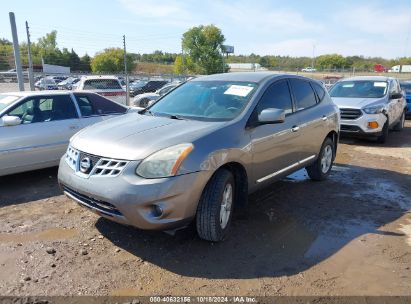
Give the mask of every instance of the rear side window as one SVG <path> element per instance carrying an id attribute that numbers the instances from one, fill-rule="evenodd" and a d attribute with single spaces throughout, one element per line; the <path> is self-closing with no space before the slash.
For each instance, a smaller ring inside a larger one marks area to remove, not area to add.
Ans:
<path id="1" fill-rule="evenodd" d="M 319 101 L 322 101 L 326 93 L 322 86 L 319 84 L 315 82 L 312 83 L 314 89 L 315 89 L 316 92 L 318 97 L 319 97 Z"/>
<path id="2" fill-rule="evenodd" d="M 286 114 L 292 113 L 292 102 L 288 85 L 286 80 L 282 80 L 273 84 L 268 87 L 257 106 L 257 113 L 261 113 L 262 110 L 269 108 L 274 108 L 283 109 Z"/>
<path id="3" fill-rule="evenodd" d="M 84 90 L 121 90 L 122 88 L 120 84 L 117 80 L 113 79 L 92 79 L 90 80 L 85 80 L 84 83 Z"/>
<path id="4" fill-rule="evenodd" d="M 122 114 L 126 112 L 127 108 L 98 95 L 90 94 L 75 94 L 76 99 L 78 103 L 82 116 L 104 115 L 115 114 Z"/>
<path id="5" fill-rule="evenodd" d="M 305 109 L 315 105 L 316 103 L 316 98 L 313 90 L 309 82 L 299 79 L 290 79 L 291 84 L 294 96 L 296 100 L 296 105 L 297 111 Z"/>

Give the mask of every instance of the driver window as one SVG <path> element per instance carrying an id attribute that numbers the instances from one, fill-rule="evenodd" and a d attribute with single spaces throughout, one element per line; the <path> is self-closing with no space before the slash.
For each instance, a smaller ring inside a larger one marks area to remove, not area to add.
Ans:
<path id="1" fill-rule="evenodd" d="M 262 97 L 257 106 L 257 113 L 261 113 L 261 111 L 268 108 L 272 108 L 283 109 L 286 115 L 292 113 L 292 102 L 289 89 L 288 84 L 286 80 L 281 80 L 269 86 Z"/>
<path id="2" fill-rule="evenodd" d="M 23 103 L 7 113 L 7 115 L 12 116 L 16 116 L 22 119 L 22 124 L 23 122 L 23 116 L 34 107 L 35 103 L 35 99 L 30 99 L 23 102 Z"/>

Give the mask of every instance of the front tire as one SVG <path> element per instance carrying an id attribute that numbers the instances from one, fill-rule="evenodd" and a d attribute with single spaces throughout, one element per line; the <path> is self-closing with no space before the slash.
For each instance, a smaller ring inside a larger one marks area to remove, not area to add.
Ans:
<path id="1" fill-rule="evenodd" d="M 225 169 L 219 169 L 212 177 L 206 186 L 201 196 L 197 210 L 196 219 L 196 226 L 199 237 L 208 241 L 218 242 L 224 239 L 228 232 L 230 225 L 233 211 L 235 194 L 235 181 L 231 172 Z"/>
<path id="2" fill-rule="evenodd" d="M 326 179 L 330 173 L 332 168 L 333 163 L 335 156 L 335 147 L 334 142 L 330 138 L 326 138 L 322 146 L 318 157 L 316 161 L 312 164 L 305 168 L 310 178 L 315 181 L 321 181 Z"/>
<path id="3" fill-rule="evenodd" d="M 384 125 L 382 130 L 382 134 L 378 137 L 377 138 L 377 142 L 381 144 L 384 144 L 386 141 L 388 137 L 389 133 L 389 125 L 388 116 L 387 119 Z"/>

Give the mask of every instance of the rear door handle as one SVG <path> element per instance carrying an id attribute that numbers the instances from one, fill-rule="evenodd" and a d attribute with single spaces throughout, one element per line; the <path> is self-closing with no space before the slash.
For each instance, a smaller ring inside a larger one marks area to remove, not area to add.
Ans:
<path id="1" fill-rule="evenodd" d="M 70 125 L 69 128 L 70 130 L 74 130 L 79 129 L 79 126 L 74 125 Z"/>
<path id="2" fill-rule="evenodd" d="M 291 128 L 292 132 L 296 132 L 301 128 L 298 126 L 294 126 Z"/>
<path id="3" fill-rule="evenodd" d="M 323 117 L 322 115 L 322 120 L 324 121 L 328 120 L 328 117 L 324 115 Z"/>

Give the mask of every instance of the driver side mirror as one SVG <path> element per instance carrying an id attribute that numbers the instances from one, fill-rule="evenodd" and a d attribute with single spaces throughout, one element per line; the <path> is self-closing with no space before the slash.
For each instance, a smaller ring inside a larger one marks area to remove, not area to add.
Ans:
<path id="1" fill-rule="evenodd" d="M 389 95 L 390 99 L 399 99 L 403 97 L 403 94 L 401 93 L 394 93 Z"/>
<path id="2" fill-rule="evenodd" d="M 259 124 L 268 124 L 283 123 L 285 120 L 285 111 L 282 109 L 272 108 L 269 108 L 262 110 L 260 114 L 258 116 L 258 120 Z"/>
<path id="3" fill-rule="evenodd" d="M 6 115 L 2 117 L 3 125 L 6 126 L 15 126 L 21 124 L 22 120 L 19 117 L 15 116 L 10 116 Z"/>

